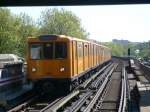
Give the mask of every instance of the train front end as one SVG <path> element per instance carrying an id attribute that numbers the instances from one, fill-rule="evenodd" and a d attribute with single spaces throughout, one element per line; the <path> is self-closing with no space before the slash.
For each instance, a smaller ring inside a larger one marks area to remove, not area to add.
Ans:
<path id="1" fill-rule="evenodd" d="M 61 89 L 65 90 L 65 88 L 70 82 L 70 77 L 71 79 L 70 73 L 71 75 L 70 64 L 70 43 L 69 39 L 55 35 L 43 35 L 36 38 L 29 38 L 28 41 L 28 52 L 27 56 L 28 74 L 28 79 L 33 83 L 36 90 L 45 91 L 46 89 L 46 92 L 56 91 Z"/>

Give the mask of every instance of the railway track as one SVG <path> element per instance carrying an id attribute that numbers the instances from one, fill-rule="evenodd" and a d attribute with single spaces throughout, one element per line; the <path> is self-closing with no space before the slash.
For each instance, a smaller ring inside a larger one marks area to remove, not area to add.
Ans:
<path id="1" fill-rule="evenodd" d="M 87 112 L 86 108 L 87 109 L 93 108 L 91 106 L 92 104 L 91 103 L 92 101 L 93 105 L 99 95 L 103 92 L 103 90 L 105 87 L 113 70 L 115 69 L 116 65 L 113 64 L 109 66 L 105 72 L 104 72 L 96 78 L 93 82 L 91 80 L 91 82 L 87 88 L 83 89 L 76 90 L 73 94 L 69 96 L 71 97 L 65 97 L 60 101 L 59 101 L 46 110 L 44 111 L 51 112 L 60 112 L 58 111 L 63 112 L 61 111 L 68 112 L 72 112 L 83 111 Z"/>
<path id="2" fill-rule="evenodd" d="M 126 93 L 127 89 L 127 83 L 126 78 L 127 80 L 126 75 L 125 67 L 123 67 L 122 70 L 122 77 L 121 90 L 121 96 L 119 105 L 119 109 L 118 112 L 125 112 L 126 108 L 126 106 L 127 100 L 126 102 L 127 95 L 127 91 Z"/>
<path id="3" fill-rule="evenodd" d="M 93 112 L 100 112 L 98 111 L 105 112 L 109 112 L 107 111 L 116 112 L 125 112 L 126 106 L 126 93 L 127 95 L 126 90 L 126 75 L 125 68 L 123 64 L 120 64 L 117 68 L 113 73 L 109 83 L 103 96 L 103 97 L 100 98 L 96 105 L 93 109 Z M 122 68 L 121 66 L 122 65 Z"/>
<path id="4" fill-rule="evenodd" d="M 41 101 L 36 97 L 10 110 L 9 112 L 21 112 L 19 111 L 26 112 L 63 112 L 61 111 L 68 112 L 75 112 L 80 111 L 85 112 L 98 111 L 95 109 L 101 109 L 103 102 L 107 95 L 108 91 L 109 89 L 110 91 L 112 77 L 114 70 L 116 70 L 118 64 L 116 63 L 111 63 L 104 67 L 99 71 L 83 83 L 78 87 L 71 93 L 66 96 L 64 96 L 51 100 L 43 102 Z M 120 102 L 118 109 L 122 110 L 125 104 L 126 103 L 121 104 Z M 125 90 L 123 89 L 121 97 L 124 96 L 124 92 Z M 122 88 L 124 88 L 126 87 L 122 86 Z M 124 105 L 123 106 L 123 107 L 120 106 Z M 123 111 L 118 111 L 121 112 Z M 123 81 L 125 81 L 124 79 Z M 122 100 L 124 100 L 123 98 Z"/>

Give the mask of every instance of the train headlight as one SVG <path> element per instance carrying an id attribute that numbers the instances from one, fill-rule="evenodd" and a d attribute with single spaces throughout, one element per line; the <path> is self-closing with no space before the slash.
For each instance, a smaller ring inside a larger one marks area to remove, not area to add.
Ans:
<path id="1" fill-rule="evenodd" d="M 61 68 L 60 69 L 61 72 L 65 71 L 65 68 L 63 67 Z"/>
<path id="2" fill-rule="evenodd" d="M 36 68 L 32 68 L 32 72 L 36 72 Z"/>

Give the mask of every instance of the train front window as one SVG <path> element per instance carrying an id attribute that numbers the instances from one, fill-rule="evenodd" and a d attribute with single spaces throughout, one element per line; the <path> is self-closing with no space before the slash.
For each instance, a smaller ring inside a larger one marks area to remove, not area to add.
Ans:
<path id="1" fill-rule="evenodd" d="M 43 49 L 43 53 L 44 59 L 52 59 L 53 57 L 53 43 L 46 43 L 48 44 L 44 44 Z"/>
<path id="2" fill-rule="evenodd" d="M 52 59 L 53 57 L 53 43 L 45 43 L 43 44 L 32 44 L 31 47 L 30 51 L 31 57 L 31 59 Z"/>
<path id="3" fill-rule="evenodd" d="M 30 49 L 30 53 L 31 59 L 41 59 L 42 57 L 42 45 L 38 44 L 32 44 Z"/>
<path id="4" fill-rule="evenodd" d="M 60 42 L 56 42 L 55 45 L 55 58 L 58 59 L 63 59 L 67 57 L 67 44 L 65 43 Z"/>

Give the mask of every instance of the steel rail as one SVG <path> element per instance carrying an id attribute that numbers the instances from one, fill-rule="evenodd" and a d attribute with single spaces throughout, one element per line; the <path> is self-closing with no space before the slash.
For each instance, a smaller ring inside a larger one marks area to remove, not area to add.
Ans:
<path id="1" fill-rule="evenodd" d="M 108 68 L 103 74 L 98 77 L 100 78 L 96 78 L 98 79 L 92 83 L 91 88 L 92 88 L 96 89 L 100 83 L 102 83 L 103 80 L 105 80 L 105 78 L 112 68 L 113 68 L 114 64 L 112 64 L 112 65 L 108 67 Z"/>
<path id="2" fill-rule="evenodd" d="M 122 82 L 121 95 L 121 99 L 120 100 L 118 112 L 125 112 L 126 104 L 126 93 L 127 95 L 126 90 L 126 86 L 127 88 L 126 83 L 126 73 L 125 68 L 123 65 L 122 72 Z"/>
<path id="3" fill-rule="evenodd" d="M 28 106 L 29 102 L 30 103 L 39 97 L 40 96 L 34 96 L 34 97 L 25 102 L 20 105 L 19 105 L 12 109 L 7 112 L 19 112 L 27 106 Z"/>
<path id="4" fill-rule="evenodd" d="M 94 80 L 94 79 L 100 75 L 100 73 L 104 72 L 104 70 L 106 70 L 110 65 L 111 67 L 112 63 L 109 63 L 109 64 L 105 66 L 99 71 L 90 78 L 88 79 L 78 87 L 81 89 L 85 89 L 90 82 Z"/>
<path id="5" fill-rule="evenodd" d="M 110 84 L 111 80 L 110 78 L 110 82 L 109 80 L 108 85 L 104 91 L 102 95 L 98 101 L 98 105 L 97 103 L 96 107 L 94 111 L 98 112 L 102 106 L 102 104 L 107 95 L 109 88 L 110 90 L 111 84 L 110 86 L 111 82 Z"/>
<path id="6" fill-rule="evenodd" d="M 57 99 L 44 108 L 39 112 L 44 112 L 45 111 L 55 104 L 63 98 L 59 98 Z"/>
<path id="7" fill-rule="evenodd" d="M 44 110 L 44 111 L 51 112 L 57 112 L 57 110 L 67 103 L 67 102 L 76 96 L 81 92 L 79 91 L 75 91 L 65 97 L 63 98 L 59 101 L 49 108 Z M 47 107 L 46 106 L 46 108 L 47 108 Z"/>
<path id="8" fill-rule="evenodd" d="M 106 87 L 108 80 L 109 82 L 110 75 L 111 77 L 113 70 L 114 72 L 115 67 L 113 67 L 105 79 L 103 83 L 99 89 L 98 90 L 96 94 L 92 100 L 84 110 L 83 112 L 90 112 L 96 102 L 101 95 L 104 90 L 105 86 Z"/>
<path id="9" fill-rule="evenodd" d="M 120 100 L 118 112 L 122 112 L 123 99 L 124 94 L 124 90 L 123 79 L 120 81 L 122 81 L 121 86 L 121 99 Z"/>
<path id="10" fill-rule="evenodd" d="M 85 95 L 81 97 L 83 98 L 80 99 L 70 107 L 64 111 L 67 112 L 75 112 L 79 111 L 79 110 L 86 101 L 93 93 L 89 91 L 90 92 L 85 93 Z"/>
<path id="11" fill-rule="evenodd" d="M 127 101 L 126 103 L 127 99 L 126 101 L 127 93 L 127 89 L 126 76 L 126 71 L 124 66 L 123 70 L 124 74 L 123 72 L 124 76 L 124 95 L 123 108 L 122 112 L 125 112 Z"/>

